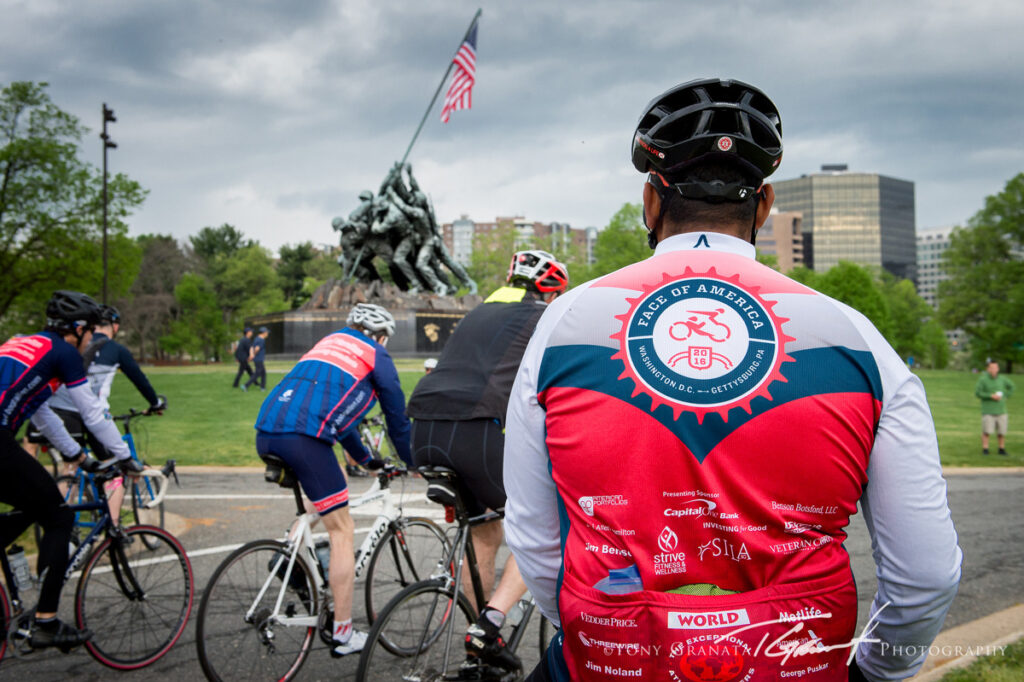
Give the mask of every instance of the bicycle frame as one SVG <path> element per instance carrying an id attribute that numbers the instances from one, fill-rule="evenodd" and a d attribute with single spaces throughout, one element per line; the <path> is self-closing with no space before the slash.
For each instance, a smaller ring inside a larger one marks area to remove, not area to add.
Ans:
<path id="1" fill-rule="evenodd" d="M 284 540 L 288 553 L 288 563 L 271 618 L 275 622 L 286 626 L 311 627 L 318 625 L 318 613 L 307 616 L 281 616 L 280 610 L 295 562 L 301 555 L 312 575 L 319 575 L 319 562 L 316 556 L 312 527 L 320 517 L 314 512 L 300 514 L 297 522 L 288 532 Z M 383 507 L 356 553 L 354 579 L 361 577 L 378 543 L 388 529 L 391 523 L 400 517 L 390 487 L 382 485 L 378 477 L 367 491 L 349 503 L 349 508 L 356 508 L 377 501 L 382 501 Z M 271 569 L 266 580 L 246 614 L 246 619 L 251 619 L 258 605 L 277 576 L 285 557 L 281 556 Z M 328 587 L 328 579 L 325 574 L 316 588 L 321 596 Z M 301 505 L 301 498 L 297 494 L 297 503 Z"/>
<path id="2" fill-rule="evenodd" d="M 93 546 L 103 533 L 114 534 L 120 532 L 120 527 L 111 517 L 105 492 L 102 485 L 98 484 L 82 472 L 83 479 L 93 486 L 97 496 L 95 501 L 69 505 L 70 510 L 77 514 L 81 512 L 99 512 L 99 519 L 91 524 L 91 530 L 75 549 L 69 558 L 61 583 L 66 584 L 80 565 L 90 554 Z M 5 576 L 8 580 L 8 591 L 12 603 L 21 603 L 20 597 L 16 583 L 11 578 L 10 571 L 6 556 L 2 560 Z M 140 589 L 137 583 L 131 586 L 132 591 L 128 592 L 128 587 L 124 581 L 124 575 L 118 562 L 112 562 L 118 582 L 125 594 L 131 598 L 138 594 Z M 158 504 L 162 499 L 167 487 L 166 484 L 161 486 L 154 504 Z M 117 558 L 121 563 L 125 562 L 123 554 Z M 156 472 L 150 475 L 163 477 L 162 473 Z M 6 512 L 12 514 L 24 513 L 19 511 Z"/>

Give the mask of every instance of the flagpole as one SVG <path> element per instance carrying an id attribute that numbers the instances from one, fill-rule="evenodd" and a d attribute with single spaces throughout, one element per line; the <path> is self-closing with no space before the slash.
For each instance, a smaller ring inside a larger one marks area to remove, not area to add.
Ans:
<path id="1" fill-rule="evenodd" d="M 482 8 L 478 8 L 476 13 L 468 28 L 464 37 L 459 43 L 456 52 L 451 60 L 449 60 L 448 66 L 434 95 L 424 114 L 414 135 L 408 146 L 404 155 L 398 165 L 403 165 L 407 159 L 412 148 L 435 103 L 437 98 L 443 87 L 454 64 L 454 59 L 463 44 L 468 38 L 473 28 L 478 21 L 482 13 Z"/>

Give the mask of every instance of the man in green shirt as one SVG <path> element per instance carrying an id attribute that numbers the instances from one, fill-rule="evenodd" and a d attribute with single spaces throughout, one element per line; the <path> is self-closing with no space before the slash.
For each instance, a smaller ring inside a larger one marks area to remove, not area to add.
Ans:
<path id="1" fill-rule="evenodd" d="M 1015 387 L 1012 381 L 1007 377 L 999 375 L 999 364 L 995 361 L 989 361 L 986 373 L 982 374 L 976 385 L 975 394 L 981 401 L 982 415 L 982 437 L 983 455 L 989 455 L 989 434 L 994 431 L 997 435 L 1000 455 L 1006 456 L 1005 439 L 1008 427 L 1008 417 L 1006 405 L 1006 401 L 1013 393 Z"/>

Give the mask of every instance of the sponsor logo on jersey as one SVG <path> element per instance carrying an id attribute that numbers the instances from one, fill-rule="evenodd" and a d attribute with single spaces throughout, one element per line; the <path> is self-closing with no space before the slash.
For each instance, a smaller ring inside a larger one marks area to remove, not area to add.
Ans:
<path id="1" fill-rule="evenodd" d="M 746 609 L 731 610 L 708 612 L 676 612 L 670 611 L 667 616 L 669 629 L 711 629 L 751 624 Z"/>
<path id="2" fill-rule="evenodd" d="M 737 562 L 751 559 L 750 554 L 744 542 L 737 542 L 724 538 L 714 538 L 704 544 L 698 545 L 698 559 L 703 562 L 707 553 L 710 558 L 724 557 Z"/>
<path id="3" fill-rule="evenodd" d="M 593 517 L 595 507 L 602 506 L 623 506 L 628 505 L 628 499 L 620 495 L 602 495 L 598 496 L 583 496 L 577 499 L 580 507 L 586 515 Z"/>
<path id="4" fill-rule="evenodd" d="M 685 552 L 677 552 L 678 535 L 666 525 L 659 534 L 657 540 L 658 546 L 662 553 L 653 555 L 655 575 L 666 575 L 686 572 Z"/>
<path id="5" fill-rule="evenodd" d="M 718 413 L 727 421 L 730 409 L 738 407 L 750 412 L 750 403 L 757 395 L 770 399 L 769 385 L 783 379 L 780 364 L 793 360 L 784 353 L 784 345 L 792 339 L 781 332 L 785 319 L 774 316 L 771 303 L 761 298 L 756 287 L 745 285 L 738 276 L 722 276 L 713 268 L 703 273 L 687 268 L 682 276 L 664 274 L 660 282 L 642 283 L 643 293 L 630 301 L 630 311 L 618 317 L 623 327 L 611 337 L 619 342 L 619 351 L 613 356 L 623 362 L 624 370 L 619 378 L 633 380 L 633 397 L 643 393 L 651 398 L 651 411 L 667 404 L 677 420 L 684 411 L 694 413 L 700 423 L 708 412 Z"/>

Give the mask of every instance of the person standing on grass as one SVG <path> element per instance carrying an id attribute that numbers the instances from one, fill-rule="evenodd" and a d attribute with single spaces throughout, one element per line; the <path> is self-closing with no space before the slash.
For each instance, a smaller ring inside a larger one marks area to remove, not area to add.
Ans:
<path id="1" fill-rule="evenodd" d="M 989 455 L 989 437 L 991 433 L 996 432 L 998 443 L 998 454 L 1006 457 L 1005 440 L 1008 427 L 1008 413 L 1005 401 L 1013 394 L 1015 387 L 1012 381 L 1007 377 L 999 374 L 1000 367 L 997 361 L 993 360 L 988 363 L 986 372 L 981 374 L 976 384 L 975 395 L 981 400 L 982 422 L 982 455 Z"/>
<path id="2" fill-rule="evenodd" d="M 260 326 L 256 338 L 252 341 L 252 345 L 249 350 L 249 358 L 253 363 L 255 367 L 255 371 L 248 381 L 242 386 L 242 390 L 246 391 L 250 385 L 254 385 L 259 382 L 261 391 L 266 390 L 266 372 L 265 368 L 266 346 L 266 339 L 269 335 L 269 329 L 264 326 Z"/>
<path id="3" fill-rule="evenodd" d="M 233 384 L 233 388 L 238 388 L 243 374 L 248 374 L 249 378 L 253 377 L 253 372 L 252 368 L 249 364 L 250 350 L 252 344 L 253 330 L 251 327 L 246 327 L 242 336 L 237 343 L 234 356 L 238 363 L 238 369 Z"/>

